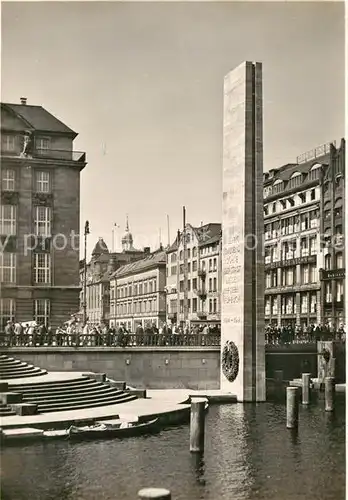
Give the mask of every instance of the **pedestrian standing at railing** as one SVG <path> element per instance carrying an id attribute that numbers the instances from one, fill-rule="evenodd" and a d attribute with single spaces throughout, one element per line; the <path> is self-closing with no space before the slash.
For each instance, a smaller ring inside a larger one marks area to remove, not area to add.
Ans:
<path id="1" fill-rule="evenodd" d="M 21 323 L 17 321 L 15 324 L 15 345 L 19 346 L 22 345 L 23 341 L 23 327 Z"/>
<path id="2" fill-rule="evenodd" d="M 12 323 L 9 319 L 5 327 L 5 334 L 6 342 L 11 346 L 13 341 L 14 333 L 14 328 Z"/>

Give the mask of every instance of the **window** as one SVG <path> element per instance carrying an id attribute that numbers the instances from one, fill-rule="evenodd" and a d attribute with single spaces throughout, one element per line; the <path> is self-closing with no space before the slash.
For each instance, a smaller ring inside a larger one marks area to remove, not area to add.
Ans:
<path id="1" fill-rule="evenodd" d="M 336 283 L 336 301 L 339 302 L 343 302 L 344 287 L 343 280 L 337 280 Z"/>
<path id="2" fill-rule="evenodd" d="M 195 290 L 197 289 L 197 278 L 193 278 L 192 283 L 192 289 Z"/>
<path id="3" fill-rule="evenodd" d="M 51 211 L 50 207 L 36 206 L 35 209 L 35 218 L 34 222 L 35 228 L 35 234 L 41 236 L 51 236 Z"/>
<path id="4" fill-rule="evenodd" d="M 309 229 L 309 213 L 307 212 L 308 213 L 301 214 L 301 230 L 303 231 Z"/>
<path id="5" fill-rule="evenodd" d="M 182 264 L 180 264 L 179 269 L 179 273 L 180 275 L 184 274 L 184 265 Z"/>
<path id="6" fill-rule="evenodd" d="M 192 256 L 194 259 L 197 255 L 197 248 L 195 247 L 193 247 L 192 252 Z"/>
<path id="7" fill-rule="evenodd" d="M 343 267 L 343 254 L 340 252 L 336 254 L 336 268 L 338 269 L 342 269 Z"/>
<path id="8" fill-rule="evenodd" d="M 331 270 L 331 263 L 332 261 L 330 253 L 329 255 L 328 253 L 325 257 L 324 264 L 325 270 Z"/>
<path id="9" fill-rule="evenodd" d="M 332 301 L 332 291 L 331 282 L 327 282 L 325 285 L 325 300 L 327 303 L 331 303 Z"/>
<path id="10" fill-rule="evenodd" d="M 216 271 L 217 271 L 217 260 L 215 257 L 213 260 L 213 270 Z"/>
<path id="11" fill-rule="evenodd" d="M 142 295 L 143 293 L 143 285 L 141 282 L 139 285 L 139 295 Z"/>
<path id="12" fill-rule="evenodd" d="M 192 266 L 192 271 L 195 272 L 197 271 L 197 261 L 193 261 Z"/>
<path id="13" fill-rule="evenodd" d="M 213 268 L 212 259 L 209 259 L 209 272 L 212 272 Z"/>
<path id="14" fill-rule="evenodd" d="M 15 137 L 14 135 L 2 134 L 2 148 L 6 151 L 15 151 Z"/>
<path id="15" fill-rule="evenodd" d="M 171 299 L 170 302 L 170 312 L 173 314 L 177 313 L 177 300 L 173 299 Z"/>
<path id="16" fill-rule="evenodd" d="M 0 205 L 0 234 L 5 235 L 16 235 L 16 205 Z"/>
<path id="17" fill-rule="evenodd" d="M 294 173 L 293 173 L 289 181 L 288 186 L 290 189 L 300 185 L 302 181 L 302 175 L 300 172 L 296 172 Z"/>
<path id="18" fill-rule="evenodd" d="M 316 194 L 315 189 L 312 189 L 310 193 L 311 202 L 312 201 L 314 201 L 316 197 Z"/>
<path id="19" fill-rule="evenodd" d="M 191 251 L 189 247 L 187 250 L 187 258 L 190 259 L 191 257 Z"/>
<path id="20" fill-rule="evenodd" d="M 271 311 L 271 301 L 270 297 L 266 297 L 268 298 L 265 298 L 265 315 L 270 315 Z"/>
<path id="21" fill-rule="evenodd" d="M 307 293 L 302 293 L 301 296 L 300 300 L 301 308 L 301 313 L 305 313 L 304 314 L 308 313 L 308 297 Z"/>
<path id="22" fill-rule="evenodd" d="M 217 299 L 213 299 L 213 312 L 214 314 L 217 313 Z"/>
<path id="23" fill-rule="evenodd" d="M 184 301 L 182 300 L 180 300 L 180 313 L 182 314 L 184 311 Z M 194 298 L 193 300 L 195 300 Z"/>
<path id="24" fill-rule="evenodd" d="M 153 281 L 153 291 L 156 292 L 157 288 L 157 281 L 155 278 Z"/>
<path id="25" fill-rule="evenodd" d="M 174 252 L 171 256 L 171 263 L 175 263 L 177 258 L 177 254 L 175 253 Z"/>
<path id="26" fill-rule="evenodd" d="M 183 250 L 181 250 L 179 256 L 180 260 L 183 260 L 184 256 L 184 254 Z"/>
<path id="27" fill-rule="evenodd" d="M 36 148 L 37 149 L 39 153 L 43 153 L 47 151 L 50 147 L 50 138 L 48 137 L 38 137 L 40 138 L 36 138 L 35 142 Z"/>
<path id="28" fill-rule="evenodd" d="M 266 277 L 265 284 L 266 288 L 270 288 L 272 286 L 271 275 L 271 271 L 267 271 L 269 272 L 266 272 Z"/>
<path id="29" fill-rule="evenodd" d="M 50 191 L 49 180 L 49 173 L 45 171 L 37 171 L 36 174 L 36 192 L 48 193 Z"/>
<path id="30" fill-rule="evenodd" d="M 149 287 L 149 293 L 152 293 L 153 291 L 153 285 L 152 281 L 149 281 L 149 285 L 148 283 Z"/>
<path id="31" fill-rule="evenodd" d="M 176 275 L 177 273 L 177 266 L 172 266 L 171 269 L 171 275 Z"/>
<path id="32" fill-rule="evenodd" d="M 134 295 L 138 295 L 138 287 L 136 283 L 134 286 Z"/>
<path id="33" fill-rule="evenodd" d="M 304 257 L 309 255 L 309 241 L 307 237 L 303 237 L 305 238 L 301 238 L 301 257 Z"/>
<path id="34" fill-rule="evenodd" d="M 0 299 L 0 329 L 3 331 L 6 325 L 7 321 L 14 321 L 15 317 L 15 303 L 14 299 L 5 298 L 1 298 L 3 299 Z"/>
<path id="35" fill-rule="evenodd" d="M 179 291 L 182 292 L 184 291 L 184 281 L 180 281 L 179 286 Z"/>
<path id="36" fill-rule="evenodd" d="M 130 285 L 128 288 L 128 295 L 131 296 L 132 294 L 132 288 Z M 144 293 L 147 293 L 145 291 L 144 289 Z M 144 287 L 145 289 L 145 284 Z"/>
<path id="37" fill-rule="evenodd" d="M 278 314 L 278 301 L 276 296 L 272 296 L 271 299 L 271 303 L 272 315 L 274 315 Z"/>
<path id="38" fill-rule="evenodd" d="M 187 282 L 188 291 L 191 291 L 191 282 L 189 279 Z"/>
<path id="39" fill-rule="evenodd" d="M 213 281 L 213 291 L 216 292 L 217 290 L 217 278 L 214 278 Z"/>
<path id="40" fill-rule="evenodd" d="M 189 274 L 191 271 L 191 264 L 190 261 L 187 265 L 188 271 Z"/>
<path id="41" fill-rule="evenodd" d="M 273 202 L 272 205 L 272 212 L 275 213 L 276 211 L 276 202 Z"/>
<path id="42" fill-rule="evenodd" d="M 315 264 L 310 264 L 309 267 L 309 281 L 310 283 L 314 283 L 318 281 L 318 277 L 317 268 Z"/>
<path id="43" fill-rule="evenodd" d="M 286 296 L 282 296 L 282 309 L 281 313 L 284 314 L 294 314 L 295 309 L 294 304 L 295 306 L 295 300 L 293 295 L 284 295 Z"/>
<path id="44" fill-rule="evenodd" d="M 209 292 L 212 292 L 212 278 L 209 278 Z"/>
<path id="45" fill-rule="evenodd" d="M 306 264 L 301 267 L 301 284 L 308 284 L 309 282 L 309 268 L 308 264 Z"/>
<path id="46" fill-rule="evenodd" d="M 49 326 L 50 312 L 50 303 L 49 299 L 36 299 L 38 300 L 34 300 L 34 319 L 37 323 L 41 324 L 43 323 L 47 326 Z"/>
<path id="47" fill-rule="evenodd" d="M 192 301 L 192 312 L 195 313 L 197 312 L 197 298 L 193 298 Z"/>
<path id="48" fill-rule="evenodd" d="M 316 313 L 316 309 L 317 299 L 316 293 L 312 293 L 310 296 L 310 313 Z"/>
<path id="49" fill-rule="evenodd" d="M 0 252 L 0 282 L 7 283 L 16 283 L 16 253 Z"/>
<path id="50" fill-rule="evenodd" d="M 2 172 L 2 190 L 7 191 L 14 191 L 15 189 L 15 171 L 12 169 L 3 169 Z"/>
<path id="51" fill-rule="evenodd" d="M 34 255 L 34 277 L 35 283 L 50 284 L 51 278 L 51 258 L 50 254 L 43 253 L 39 253 Z"/>
<path id="52" fill-rule="evenodd" d="M 209 299 L 209 312 L 211 315 L 212 311 L 212 299 Z"/>
<path id="53" fill-rule="evenodd" d="M 316 255 L 317 253 L 317 239 L 316 237 L 313 237 L 309 238 L 309 254 L 312 255 Z"/>
<path id="54" fill-rule="evenodd" d="M 285 286 L 290 286 L 294 285 L 295 279 L 295 268 L 293 267 L 289 267 L 282 270 L 282 285 Z"/>
<path id="55" fill-rule="evenodd" d="M 307 180 L 310 181 L 314 180 L 319 179 L 321 170 L 321 164 L 314 164 L 311 168 L 310 172 L 308 174 Z"/>
<path id="56" fill-rule="evenodd" d="M 283 181 L 279 179 L 275 181 L 272 187 L 272 194 L 276 194 L 281 192 L 283 189 Z"/>

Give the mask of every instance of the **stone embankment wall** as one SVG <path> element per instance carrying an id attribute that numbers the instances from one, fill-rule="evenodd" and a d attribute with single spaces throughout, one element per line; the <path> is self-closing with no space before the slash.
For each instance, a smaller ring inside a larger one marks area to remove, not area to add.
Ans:
<path id="1" fill-rule="evenodd" d="M 220 351 L 219 347 L 193 348 L 186 347 L 176 348 L 163 348 L 159 347 L 149 348 L 134 347 L 130 348 L 95 348 L 54 347 L 14 348 L 2 349 L 2 352 L 50 371 L 85 371 L 104 372 L 111 378 L 118 380 L 126 380 L 128 384 L 136 386 L 156 389 L 177 388 L 204 389 L 218 389 L 220 384 Z M 273 378 L 274 370 L 283 370 L 285 381 L 298 377 L 305 371 L 317 376 L 317 356 L 316 345 L 306 345 L 297 344 L 285 346 L 266 346 L 266 374 L 267 378 Z"/>

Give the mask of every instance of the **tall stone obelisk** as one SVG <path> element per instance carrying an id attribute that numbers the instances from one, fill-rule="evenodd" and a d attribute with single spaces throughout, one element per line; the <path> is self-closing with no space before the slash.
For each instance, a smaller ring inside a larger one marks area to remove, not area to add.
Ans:
<path id="1" fill-rule="evenodd" d="M 224 82 L 223 161 L 222 271 L 222 319 L 221 348 L 221 389 L 235 394 L 240 402 L 265 401 L 265 353 L 264 330 L 264 299 L 263 202 L 263 170 L 262 67 L 261 63 L 245 62 L 226 75 Z"/>

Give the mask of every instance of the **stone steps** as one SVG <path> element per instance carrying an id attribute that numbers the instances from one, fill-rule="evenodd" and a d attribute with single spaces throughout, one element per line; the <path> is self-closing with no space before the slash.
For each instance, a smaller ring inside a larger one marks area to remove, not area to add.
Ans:
<path id="1" fill-rule="evenodd" d="M 1 355 L 0 360 L 0 379 L 5 379 L 24 378 L 34 376 L 42 375 L 47 373 L 46 370 L 42 370 L 42 369 L 16 359 L 5 355 Z"/>
<path id="2" fill-rule="evenodd" d="M 12 410 L 10 406 L 5 404 L 0 404 L 0 416 L 8 416 L 15 415 L 15 412 L 16 411 Z"/>
<path id="3" fill-rule="evenodd" d="M 43 390 L 46 391 L 53 391 L 58 389 L 64 391 L 77 389 L 81 388 L 94 387 L 99 383 L 91 379 L 81 377 L 80 379 L 69 380 L 65 381 L 57 382 L 58 381 L 52 382 L 39 383 L 17 384 L 11 384 L 11 390 L 18 392 L 23 392 L 34 391 L 38 392 Z"/>
<path id="4" fill-rule="evenodd" d="M 62 401 L 86 399 L 96 397 L 102 397 L 112 395 L 116 396 L 125 393 L 119 390 L 108 387 L 99 387 L 92 391 L 87 391 L 75 393 L 66 393 L 62 394 L 59 390 L 55 393 L 43 394 L 34 393 L 34 392 L 29 395 L 23 393 L 23 401 L 30 402 L 36 402 L 39 404 L 43 402 L 51 402 L 49 401 L 57 402 Z"/>
<path id="5" fill-rule="evenodd" d="M 91 408 L 111 405 L 128 402 L 138 398 L 135 396 L 129 395 L 125 393 L 116 399 L 115 396 L 108 398 L 104 398 L 97 400 L 86 400 L 82 402 L 75 402 L 73 401 L 69 404 L 65 403 L 53 404 L 38 405 L 38 410 L 40 413 L 44 413 L 62 411 L 66 411 Z"/>

